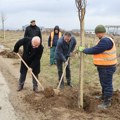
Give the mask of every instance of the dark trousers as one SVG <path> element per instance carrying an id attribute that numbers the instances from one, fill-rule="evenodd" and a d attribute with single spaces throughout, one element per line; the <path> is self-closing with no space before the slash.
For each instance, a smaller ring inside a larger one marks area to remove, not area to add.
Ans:
<path id="1" fill-rule="evenodd" d="M 25 81 L 27 72 L 27 71 L 28 70 L 24 71 L 25 72 L 20 74 L 19 85 L 24 86 Z M 38 86 L 37 82 L 33 76 L 32 75 L 33 88 L 37 87 Z M 38 79 L 38 75 L 39 74 L 35 75 Z"/>
<path id="2" fill-rule="evenodd" d="M 102 89 L 102 95 L 106 97 L 112 97 L 113 91 L 113 85 L 112 81 L 113 77 L 113 73 L 115 72 L 116 68 L 115 66 L 111 66 L 109 67 L 97 67 L 97 68 L 99 75 L 100 82 Z"/>
<path id="3" fill-rule="evenodd" d="M 64 62 L 60 60 L 56 60 L 57 64 L 58 76 L 59 81 L 60 80 L 63 72 L 63 64 Z M 68 84 L 71 83 L 71 75 L 70 66 L 70 62 L 68 62 L 68 64 L 66 68 L 66 79 Z M 64 80 L 62 80 L 61 85 L 64 85 Z"/>

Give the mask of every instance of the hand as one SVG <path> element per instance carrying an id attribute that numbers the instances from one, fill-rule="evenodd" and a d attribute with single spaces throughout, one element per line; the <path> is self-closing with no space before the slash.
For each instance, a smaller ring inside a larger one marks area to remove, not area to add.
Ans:
<path id="1" fill-rule="evenodd" d="M 29 67 L 28 71 L 31 73 L 32 73 L 32 68 Z"/>
<path id="2" fill-rule="evenodd" d="M 83 52 L 83 51 L 85 48 L 86 47 L 79 46 L 78 49 L 79 52 Z"/>
<path id="3" fill-rule="evenodd" d="M 65 63 L 65 66 L 69 65 L 68 64 L 67 60 Z"/>

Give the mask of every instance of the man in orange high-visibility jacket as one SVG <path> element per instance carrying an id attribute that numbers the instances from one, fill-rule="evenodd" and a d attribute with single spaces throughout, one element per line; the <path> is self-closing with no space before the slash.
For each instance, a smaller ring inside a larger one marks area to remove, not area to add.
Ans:
<path id="1" fill-rule="evenodd" d="M 50 49 L 50 65 L 52 65 L 56 64 L 55 57 L 55 51 L 57 44 L 58 40 L 62 35 L 62 33 L 60 31 L 59 26 L 55 26 L 54 31 L 51 32 L 49 37 L 48 40 L 48 46 Z"/>
<path id="2" fill-rule="evenodd" d="M 100 108 L 104 109 L 110 106 L 111 106 L 111 100 L 113 92 L 113 87 L 112 80 L 114 71 L 115 73 L 116 67 L 115 65 L 117 64 L 116 49 L 115 44 L 112 38 L 110 37 L 105 36 L 106 30 L 104 26 L 102 25 L 98 25 L 95 29 L 96 36 L 99 38 L 99 41 L 96 46 L 89 48 L 84 49 L 83 47 L 79 47 L 79 51 L 80 51 L 86 54 L 92 54 L 94 55 L 93 58 L 94 63 L 97 68 L 99 75 L 100 82 L 102 89 L 102 94 L 101 96 L 97 96 L 95 97 L 103 100 L 103 103 L 99 105 L 98 104 L 98 108 Z"/>

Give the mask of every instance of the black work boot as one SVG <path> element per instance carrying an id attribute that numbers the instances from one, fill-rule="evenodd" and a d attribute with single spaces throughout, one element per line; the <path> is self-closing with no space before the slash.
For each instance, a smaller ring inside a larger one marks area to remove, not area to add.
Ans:
<path id="1" fill-rule="evenodd" d="M 38 87 L 36 85 L 34 88 L 33 86 L 33 90 L 35 93 L 39 93 Z"/>
<path id="2" fill-rule="evenodd" d="M 23 89 L 23 85 L 19 85 L 17 90 L 18 92 L 22 90 Z"/>
<path id="3" fill-rule="evenodd" d="M 105 109 L 111 106 L 111 97 L 106 97 L 105 95 L 103 103 L 99 105 L 98 106 L 99 109 Z"/>
<path id="4" fill-rule="evenodd" d="M 72 82 L 67 82 L 67 85 L 72 88 L 73 87 L 71 83 Z"/>
<path id="5" fill-rule="evenodd" d="M 64 89 L 64 82 L 62 80 L 60 87 L 62 89 Z"/>

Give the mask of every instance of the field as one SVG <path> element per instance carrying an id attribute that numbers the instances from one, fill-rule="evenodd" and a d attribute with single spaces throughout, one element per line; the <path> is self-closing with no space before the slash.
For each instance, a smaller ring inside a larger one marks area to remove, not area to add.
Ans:
<path id="1" fill-rule="evenodd" d="M 120 38 L 119 36 L 114 36 L 117 48 L 118 61 L 117 70 L 114 76 L 113 82 L 114 86 L 114 94 L 113 98 L 112 105 L 109 109 L 105 110 L 98 110 L 96 106 L 102 102 L 95 99 L 95 95 L 101 94 L 101 90 L 100 86 L 97 72 L 95 67 L 92 62 L 92 56 L 88 55 L 85 55 L 84 78 L 84 109 L 80 108 L 80 110 L 77 105 L 78 101 L 78 96 L 79 74 L 79 55 L 77 54 L 73 57 L 71 59 L 71 65 L 72 81 L 73 87 L 72 89 L 66 86 L 64 90 L 61 90 L 61 94 L 59 96 L 55 96 L 50 98 L 46 98 L 42 92 L 38 94 L 34 94 L 32 90 L 32 84 L 31 77 L 30 73 L 28 73 L 24 90 L 18 93 L 16 90 L 18 84 L 19 74 L 20 60 L 16 57 L 11 52 L 13 49 L 15 42 L 19 39 L 23 37 L 23 31 L 6 31 L 6 36 L 5 40 L 3 40 L 2 35 L 2 31 L 0 31 L 0 45 L 4 45 L 5 47 L 5 51 L 1 52 L 0 61 L 0 70 L 4 76 L 7 83 L 11 91 L 10 90 L 9 98 L 15 110 L 18 120 L 109 120 L 119 120 L 120 118 L 119 111 L 120 113 L 119 107 L 120 109 L 120 90 L 119 92 L 120 86 L 119 88 L 120 82 L 120 52 L 119 48 Z M 42 84 L 46 87 L 51 86 L 55 89 L 58 83 L 57 70 L 55 65 L 50 67 L 49 62 L 49 49 L 47 46 L 47 39 L 49 34 L 43 33 L 43 37 L 44 53 L 41 60 L 41 72 L 39 76 L 39 79 Z M 94 36 L 86 35 L 86 47 L 89 47 L 95 45 L 96 40 L 98 39 Z M 76 35 L 77 43 L 77 47 L 79 44 L 79 36 Z"/>

